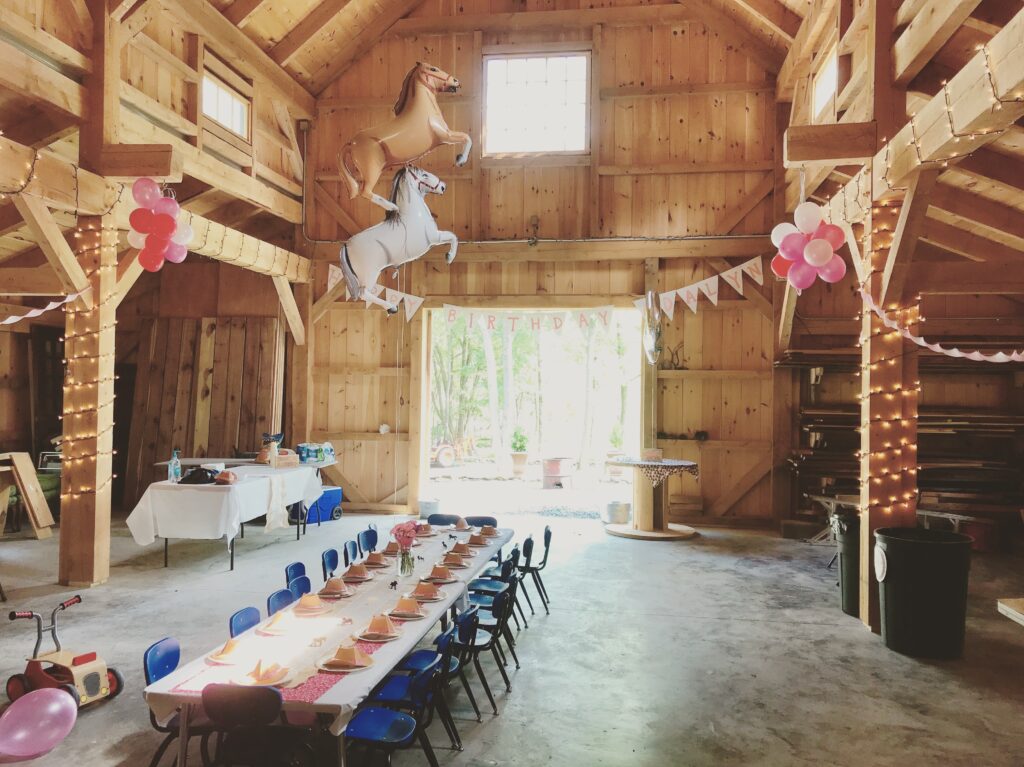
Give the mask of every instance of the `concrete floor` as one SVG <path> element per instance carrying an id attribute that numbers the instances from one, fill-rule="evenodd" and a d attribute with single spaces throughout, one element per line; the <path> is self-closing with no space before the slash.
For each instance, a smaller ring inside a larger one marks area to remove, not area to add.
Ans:
<path id="1" fill-rule="evenodd" d="M 521 531 L 538 533 L 549 523 L 556 533 L 546 582 L 555 601 L 551 616 L 537 615 L 518 643 L 523 668 L 513 676 L 513 693 L 499 696 L 501 715 L 476 724 L 461 693 L 453 699 L 467 750 L 460 754 L 438 747 L 441 764 L 464 765 L 828 765 L 1022 765 L 1024 756 L 1024 629 L 995 613 L 996 596 L 1024 596 L 1024 570 L 1018 557 L 978 556 L 973 567 L 966 657 L 956 662 L 922 662 L 891 653 L 857 621 L 840 613 L 834 571 L 824 570 L 830 550 L 753 532 L 709 531 L 692 542 L 652 543 L 607 537 L 595 521 L 511 515 L 503 519 Z M 179 637 L 188 658 L 224 640 L 228 613 L 245 604 L 263 604 L 267 593 L 279 586 L 283 564 L 298 558 L 313 566 L 324 546 L 341 542 L 366 521 L 353 516 L 311 532 L 300 544 L 283 532 L 266 536 L 254 529 L 240 546 L 237 570 L 229 574 L 223 545 L 215 542 L 174 544 L 171 569 L 162 569 L 159 545 L 139 550 L 121 525 L 115 530 L 110 584 L 83 593 L 84 603 L 65 612 L 63 639 L 70 648 L 96 649 L 124 673 L 128 688 L 120 698 L 82 712 L 72 736 L 39 766 L 144 767 L 160 738 L 150 730 L 142 690 L 141 652 L 149 643 L 169 633 Z M 46 610 L 71 593 L 52 585 L 57 546 L 54 541 L 0 541 L 1 576 L 10 598 L 7 608 Z M 0 623 L 0 675 L 17 671 L 33 640 L 28 623 Z M 425 765 L 421 751 L 399 754 L 397 765 Z M 448 742 L 435 722 L 431 740 L 440 747 Z"/>

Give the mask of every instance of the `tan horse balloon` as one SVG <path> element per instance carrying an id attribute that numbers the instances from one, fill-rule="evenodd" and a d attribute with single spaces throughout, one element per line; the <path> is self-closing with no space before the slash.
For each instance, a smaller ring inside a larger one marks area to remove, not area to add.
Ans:
<path id="1" fill-rule="evenodd" d="M 395 204 L 372 191 L 385 169 L 405 165 L 414 161 L 441 145 L 462 144 L 462 150 L 456 159 L 456 165 L 463 166 L 468 160 L 473 141 L 468 134 L 449 129 L 438 105 L 436 96 L 437 92 L 456 92 L 460 86 L 457 79 L 437 67 L 418 61 L 405 78 L 400 96 L 394 107 L 395 118 L 387 123 L 360 131 L 342 149 L 339 158 L 340 171 L 352 198 L 361 196 L 390 211 L 396 210 Z"/>

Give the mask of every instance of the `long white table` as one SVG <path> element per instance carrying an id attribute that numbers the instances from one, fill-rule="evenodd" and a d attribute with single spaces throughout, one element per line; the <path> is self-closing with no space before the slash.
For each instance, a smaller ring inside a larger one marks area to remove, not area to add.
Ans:
<path id="1" fill-rule="evenodd" d="M 150 545 L 158 536 L 165 540 L 165 567 L 167 563 L 167 540 L 172 539 L 227 539 L 233 570 L 234 538 L 243 530 L 242 523 L 267 515 L 266 531 L 288 526 L 287 506 L 300 502 L 307 507 L 316 502 L 322 493 L 322 485 L 315 467 L 307 465 L 275 469 L 265 465 L 253 464 L 231 468 L 239 480 L 232 485 L 185 485 L 162 481 L 149 486 L 127 519 L 127 524 L 137 544 Z"/>
<path id="2" fill-rule="evenodd" d="M 417 558 L 414 576 L 398 577 L 396 565 L 377 571 L 372 581 L 355 585 L 356 595 L 335 602 L 330 612 L 314 617 L 300 617 L 289 607 L 282 618 L 284 634 L 272 636 L 261 633 L 264 622 L 239 637 L 238 660 L 234 665 L 215 665 L 205 659 L 223 643 L 145 689 L 143 694 L 158 722 L 165 723 L 180 709 L 179 767 L 186 767 L 189 713 L 201 705 L 201 690 L 211 683 L 230 683 L 240 679 L 253 669 L 258 659 L 290 668 L 289 679 L 306 678 L 299 686 L 282 688 L 285 712 L 311 712 L 328 719 L 328 730 L 339 738 L 339 764 L 344 764 L 344 729 L 358 706 L 386 675 L 407 655 L 458 600 L 464 605 L 467 583 L 487 567 L 496 551 L 510 540 L 514 531 L 502 528 L 486 547 L 475 548 L 467 569 L 451 571 L 458 581 L 440 587 L 444 593 L 443 601 L 422 604 L 426 618 L 401 623 L 401 638 L 384 644 L 359 643 L 372 654 L 373 666 L 357 672 L 340 674 L 315 671 L 316 660 L 330 654 L 366 627 L 371 617 L 394 607 L 399 597 L 413 589 L 421 576 L 426 576 L 446 551 L 441 542 L 452 545 L 451 530 L 440 530 L 437 536 L 420 539 L 421 544 L 412 550 Z M 468 540 L 468 533 L 457 533 L 457 540 Z M 390 582 L 398 580 L 398 589 L 390 589 Z"/>

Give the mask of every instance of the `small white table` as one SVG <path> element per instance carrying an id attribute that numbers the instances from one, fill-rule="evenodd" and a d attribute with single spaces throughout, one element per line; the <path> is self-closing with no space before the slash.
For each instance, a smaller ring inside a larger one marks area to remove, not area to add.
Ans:
<path id="1" fill-rule="evenodd" d="M 694 538 L 698 533 L 694 528 L 680 524 L 669 523 L 664 519 L 668 504 L 665 492 L 668 476 L 685 472 L 697 477 L 699 468 L 695 462 L 675 459 L 647 460 L 621 458 L 607 461 L 608 464 L 634 469 L 635 473 L 633 485 L 633 524 L 606 524 L 605 531 L 611 535 L 646 540 L 676 540 Z M 654 494 L 646 493 L 644 481 L 651 481 L 655 494 L 660 493 L 656 504 Z"/>
<path id="2" fill-rule="evenodd" d="M 323 490 L 317 471 L 311 465 L 276 469 L 264 465 L 247 465 L 232 468 L 239 480 L 232 485 L 183 485 L 164 481 L 151 484 L 127 519 L 128 526 L 136 542 L 143 546 L 151 544 L 158 536 L 164 539 L 164 567 L 168 565 L 168 539 L 228 539 L 231 569 L 234 564 L 234 539 L 241 533 L 244 538 L 243 523 L 264 515 L 279 513 L 289 505 L 301 502 L 307 507 L 318 500 Z"/>

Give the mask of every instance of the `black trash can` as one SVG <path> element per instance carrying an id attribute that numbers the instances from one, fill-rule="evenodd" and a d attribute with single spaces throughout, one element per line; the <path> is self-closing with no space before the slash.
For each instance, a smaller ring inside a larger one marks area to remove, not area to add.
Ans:
<path id="1" fill-rule="evenodd" d="M 874 571 L 879 585 L 882 639 L 888 648 L 906 655 L 929 658 L 959 658 L 963 653 L 969 568 L 972 538 L 953 532 L 915 528 L 880 528 L 875 531 Z"/>
<path id="2" fill-rule="evenodd" d="M 852 616 L 859 616 L 860 550 L 859 515 L 857 511 L 847 510 L 834 513 L 830 521 L 837 545 L 840 597 L 840 602 L 843 612 Z"/>

